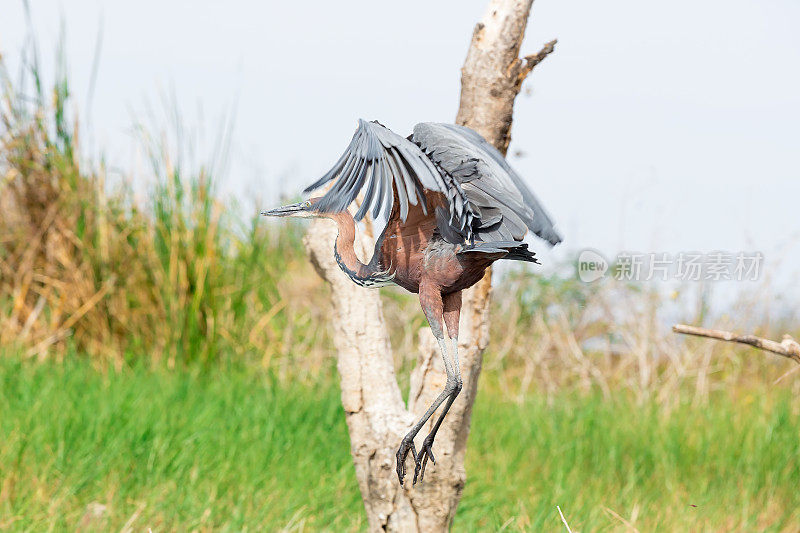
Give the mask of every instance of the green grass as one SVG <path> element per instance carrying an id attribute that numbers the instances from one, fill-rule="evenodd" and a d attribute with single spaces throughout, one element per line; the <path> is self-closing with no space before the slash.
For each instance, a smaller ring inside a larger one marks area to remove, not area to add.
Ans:
<path id="1" fill-rule="evenodd" d="M 71 530 L 80 523 L 90 502 L 108 505 L 109 516 L 94 523 L 98 530 L 119 529 L 134 515 L 137 531 L 148 525 L 158 530 L 202 528 L 262 528 L 301 521 L 314 529 L 327 526 L 337 530 L 358 527 L 363 519 L 354 474 L 348 457 L 349 441 L 335 388 L 278 387 L 271 378 L 233 370 L 216 373 L 160 372 L 133 369 L 101 375 L 84 362 L 36 366 L 0 359 L 0 524 L 0 529 Z"/>
<path id="2" fill-rule="evenodd" d="M 465 525 L 495 528 L 506 521 L 535 531 L 552 530 L 557 522 L 556 505 L 562 507 L 575 531 L 601 530 L 623 525 L 612 513 L 627 519 L 637 513 L 636 526 L 643 531 L 782 530 L 797 531 L 800 525 L 798 486 L 800 479 L 799 420 L 787 393 L 774 397 L 762 390 L 759 397 L 748 395 L 737 398 L 724 392 L 713 396 L 707 405 L 695 407 L 685 402 L 669 414 L 653 403 L 639 405 L 625 398 L 604 400 L 600 397 L 560 396 L 552 406 L 533 398 L 521 406 L 479 400 L 467 461 L 469 483 L 457 518 Z"/>
<path id="3" fill-rule="evenodd" d="M 323 377 L 317 386 L 283 384 L 263 373 L 242 369 L 171 372 L 133 368 L 102 374 L 81 358 L 70 358 L 63 364 L 34 364 L 0 357 L 0 529 L 19 530 L 118 530 L 130 521 L 134 530 L 245 529 L 364 530 L 366 523 L 349 456 L 349 442 L 334 380 Z M 533 396 L 522 404 L 507 403 L 485 394 L 478 397 L 467 458 L 468 482 L 454 524 L 455 530 L 558 530 L 562 527 L 555 506 L 560 505 L 574 530 L 624 530 L 614 512 L 643 530 L 797 530 L 800 525 L 798 486 L 800 482 L 800 420 L 788 391 L 770 392 L 766 387 L 751 394 L 716 393 L 704 407 L 681 403 L 668 413 L 653 403 L 638 405 L 627 396 L 609 399 L 564 393 L 549 404 Z M 90 516 L 97 503 L 107 507 L 98 519 Z"/>

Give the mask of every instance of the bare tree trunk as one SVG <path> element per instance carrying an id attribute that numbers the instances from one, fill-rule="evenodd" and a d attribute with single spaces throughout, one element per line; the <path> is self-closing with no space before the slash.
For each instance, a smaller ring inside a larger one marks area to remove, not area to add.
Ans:
<path id="1" fill-rule="evenodd" d="M 444 387 L 446 375 L 432 335 L 427 327 L 420 332 L 420 356 L 411 377 L 408 409 L 403 403 L 393 366 L 390 344 L 378 292 L 357 287 L 339 270 L 332 253 L 337 228 L 328 220 L 318 220 L 313 223 L 305 239 L 306 246 L 320 275 L 330 283 L 335 316 L 334 331 L 344 406 L 357 476 L 371 531 L 446 531 L 451 523 L 465 483 L 464 456 L 483 353 L 488 341 L 488 312 L 491 288 L 490 274 L 464 295 L 460 328 L 460 356 L 464 386 L 439 431 L 435 444 L 437 464 L 427 466 L 424 483 L 400 487 L 394 471 L 396 450 L 404 434 Z M 509 143 L 514 101 L 526 76 L 553 48 L 555 41 L 548 43 L 540 53 L 520 59 L 519 54 L 532 0 L 491 0 L 484 18 L 476 25 L 462 73 L 461 102 L 456 122 L 474 128 L 505 154 Z"/>

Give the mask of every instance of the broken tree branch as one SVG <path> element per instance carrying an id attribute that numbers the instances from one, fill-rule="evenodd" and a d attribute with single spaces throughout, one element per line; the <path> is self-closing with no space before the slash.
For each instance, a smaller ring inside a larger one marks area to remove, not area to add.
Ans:
<path id="1" fill-rule="evenodd" d="M 519 64 L 519 70 L 517 73 L 517 81 L 519 85 L 521 85 L 534 68 L 545 59 L 548 55 L 554 51 L 554 48 L 557 43 L 557 39 L 553 39 L 553 40 L 545 44 L 539 52 L 524 57 Z"/>
<path id="2" fill-rule="evenodd" d="M 789 335 L 784 335 L 782 342 L 778 342 L 753 335 L 739 335 L 726 331 L 709 329 L 681 324 L 677 324 L 673 326 L 673 331 L 677 333 L 703 337 L 738 343 L 745 344 L 789 358 L 800 364 L 800 344 Z"/>

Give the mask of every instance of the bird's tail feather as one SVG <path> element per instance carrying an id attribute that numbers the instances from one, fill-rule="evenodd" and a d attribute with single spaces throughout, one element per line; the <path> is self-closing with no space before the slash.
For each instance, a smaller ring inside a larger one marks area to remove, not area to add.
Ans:
<path id="1" fill-rule="evenodd" d="M 480 242 L 469 245 L 458 253 L 484 253 L 488 254 L 503 253 L 507 254 L 500 259 L 524 261 L 535 263 L 539 263 L 535 256 L 534 252 L 530 251 L 527 244 L 516 241 L 502 241 L 498 242 Z"/>

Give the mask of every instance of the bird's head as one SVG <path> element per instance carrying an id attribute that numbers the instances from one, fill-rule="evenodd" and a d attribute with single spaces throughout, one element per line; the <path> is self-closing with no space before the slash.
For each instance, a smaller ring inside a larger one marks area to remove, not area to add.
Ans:
<path id="1" fill-rule="evenodd" d="M 311 198 L 299 203 L 290 204 L 269 210 L 265 210 L 260 213 L 264 216 L 286 217 L 309 218 L 322 216 L 324 214 L 311 208 L 320 198 Z"/>

